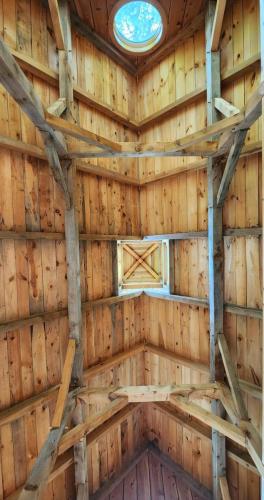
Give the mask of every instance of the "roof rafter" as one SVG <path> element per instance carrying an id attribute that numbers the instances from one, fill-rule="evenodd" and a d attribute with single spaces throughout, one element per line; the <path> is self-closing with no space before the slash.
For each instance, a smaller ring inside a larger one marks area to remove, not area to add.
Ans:
<path id="1" fill-rule="evenodd" d="M 52 21 L 53 25 L 54 33 L 57 47 L 60 51 L 65 49 L 65 44 L 63 30 L 60 13 L 59 10 L 58 0 L 48 0 L 49 7 Z"/>
<path id="2" fill-rule="evenodd" d="M 59 159 L 59 155 L 68 153 L 63 139 L 55 133 L 52 127 L 49 126 L 45 120 L 44 111 L 40 100 L 36 94 L 32 85 L 22 71 L 4 42 L 0 35 L 0 62 L 1 66 L 0 81 L 2 84 L 34 124 L 40 131 L 43 137 L 45 145 L 45 151 L 55 178 L 61 187 L 64 193 L 67 206 L 70 206 L 71 202 L 63 170 Z"/>

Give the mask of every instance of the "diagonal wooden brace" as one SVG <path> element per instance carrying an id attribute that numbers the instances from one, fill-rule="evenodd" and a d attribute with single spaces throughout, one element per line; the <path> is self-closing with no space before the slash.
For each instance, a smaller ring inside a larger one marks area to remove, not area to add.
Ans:
<path id="1" fill-rule="evenodd" d="M 141 265 L 158 281 L 160 277 L 156 271 L 151 268 L 145 261 L 145 260 L 159 245 L 156 243 L 147 249 L 142 256 L 140 256 L 132 249 L 128 245 L 124 245 L 124 249 L 132 256 L 137 260 L 125 274 L 123 278 L 127 280 L 139 265 Z"/>

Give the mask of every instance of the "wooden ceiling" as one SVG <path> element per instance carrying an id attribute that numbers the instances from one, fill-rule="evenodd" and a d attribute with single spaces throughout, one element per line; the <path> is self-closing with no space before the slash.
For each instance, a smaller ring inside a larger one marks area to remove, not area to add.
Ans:
<path id="1" fill-rule="evenodd" d="M 98 34 L 110 44 L 113 45 L 109 34 L 108 25 L 109 16 L 113 7 L 117 2 L 117 0 L 71 0 L 72 8 L 81 18 L 86 23 Z M 159 0 L 159 2 L 163 8 L 167 16 L 168 26 L 166 36 L 163 42 L 163 45 L 170 39 L 174 37 L 179 33 L 181 29 L 188 25 L 204 8 L 205 4 L 205 0 Z M 147 56 L 143 56 L 136 58 L 132 55 L 128 54 L 125 56 L 134 63 L 139 65 L 144 60 L 146 60 Z"/>

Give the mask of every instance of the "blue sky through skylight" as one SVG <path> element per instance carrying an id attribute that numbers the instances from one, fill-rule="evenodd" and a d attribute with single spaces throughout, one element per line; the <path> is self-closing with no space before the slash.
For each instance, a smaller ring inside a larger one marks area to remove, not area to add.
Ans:
<path id="1" fill-rule="evenodd" d="M 158 9 L 148 2 L 136 0 L 129 2 L 121 7 L 117 12 L 115 16 L 115 28 L 118 34 L 131 43 L 145 43 L 162 33 L 162 20 Z"/>

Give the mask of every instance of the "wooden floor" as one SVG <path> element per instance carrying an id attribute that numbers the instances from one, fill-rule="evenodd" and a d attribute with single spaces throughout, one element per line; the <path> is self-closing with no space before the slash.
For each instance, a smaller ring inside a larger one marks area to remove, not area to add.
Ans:
<path id="1" fill-rule="evenodd" d="M 127 473 L 122 475 L 119 482 L 115 480 L 107 491 L 106 489 L 97 492 L 91 499 L 122 500 L 185 500 L 203 500 L 212 498 L 210 492 L 202 486 L 180 467 L 173 463 L 164 455 L 155 450 L 150 449 L 142 455 L 133 468 L 129 467 Z"/>

